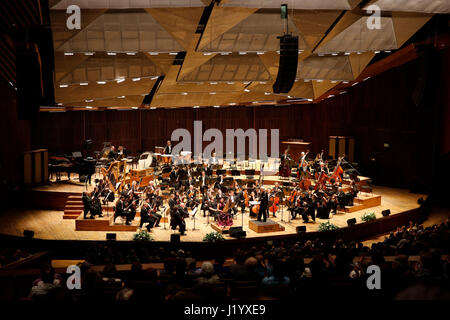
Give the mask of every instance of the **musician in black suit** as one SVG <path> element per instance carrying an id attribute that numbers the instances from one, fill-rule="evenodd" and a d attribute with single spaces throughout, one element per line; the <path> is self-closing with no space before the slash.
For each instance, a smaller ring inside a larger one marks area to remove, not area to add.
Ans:
<path id="1" fill-rule="evenodd" d="M 148 223 L 146 227 L 149 232 L 151 228 L 152 228 L 155 222 L 154 218 L 153 220 L 150 214 L 150 209 L 149 200 L 147 199 L 141 208 L 140 216 L 141 216 L 139 228 L 143 228 L 142 227 L 144 223 Z"/>
<path id="2" fill-rule="evenodd" d="M 263 187 L 261 187 L 260 202 L 260 209 L 258 213 L 257 220 L 260 221 L 261 221 L 261 217 L 263 222 L 266 222 L 268 215 L 268 204 L 269 200 L 268 198 L 268 194 Z"/>
<path id="3" fill-rule="evenodd" d="M 108 155 L 108 158 L 112 160 L 115 160 L 116 159 L 118 155 L 115 149 L 115 146 L 111 146 L 111 149 Z"/>
<path id="4" fill-rule="evenodd" d="M 172 153 L 172 149 L 171 142 L 172 141 L 168 140 L 165 148 L 164 151 L 165 154 L 170 154 Z"/>
<path id="5" fill-rule="evenodd" d="M 115 223 L 116 218 L 119 217 L 126 217 L 126 213 L 124 212 L 125 206 L 125 202 L 124 204 L 125 198 L 122 194 L 117 202 L 115 208 L 115 210 L 113 222 Z"/>
<path id="6" fill-rule="evenodd" d="M 201 193 L 204 194 L 208 187 L 208 179 L 205 171 L 201 171 L 201 174 L 198 179 L 198 183 L 200 187 Z"/>
<path id="7" fill-rule="evenodd" d="M 88 193 L 84 192 L 83 191 L 82 198 L 84 209 L 84 219 L 87 219 L 87 215 L 90 211 L 91 210 L 92 200 L 89 195 Z M 90 218 L 92 219 L 93 217 L 92 212 Z"/>

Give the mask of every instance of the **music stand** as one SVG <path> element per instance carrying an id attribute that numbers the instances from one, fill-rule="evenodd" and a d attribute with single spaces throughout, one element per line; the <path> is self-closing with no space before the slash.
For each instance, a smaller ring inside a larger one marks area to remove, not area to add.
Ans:
<path id="1" fill-rule="evenodd" d="M 166 222 L 165 224 L 166 218 L 166 211 L 167 211 L 165 206 L 163 206 L 162 209 L 164 213 L 163 226 L 163 230 L 166 230 L 166 225 L 165 227 Z"/>
<path id="2" fill-rule="evenodd" d="M 194 230 L 192 231 L 196 230 L 195 225 L 195 217 L 198 210 L 198 206 L 194 208 L 192 212 L 192 217 L 194 221 L 194 225 L 192 230 Z"/>

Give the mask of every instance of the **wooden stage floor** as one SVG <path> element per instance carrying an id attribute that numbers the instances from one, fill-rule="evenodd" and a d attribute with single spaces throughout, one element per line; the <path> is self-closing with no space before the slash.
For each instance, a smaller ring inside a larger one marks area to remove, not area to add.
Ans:
<path id="1" fill-rule="evenodd" d="M 105 240 L 107 232 L 97 231 L 75 231 L 75 220 L 63 220 L 63 211 L 35 210 L 13 209 L 2 214 L 2 222 L 0 226 L 0 233 L 9 235 L 22 236 L 24 229 L 34 230 L 36 238 L 60 240 Z M 277 218 L 270 218 L 285 227 L 285 232 L 257 233 L 249 229 L 249 220 L 248 211 L 244 214 L 243 225 L 248 237 L 264 237 L 278 235 L 295 234 L 297 226 L 306 225 L 307 232 L 317 231 L 320 222 L 330 221 L 340 227 L 347 226 L 347 219 L 356 218 L 358 223 L 362 223 L 360 217 L 367 212 L 375 212 L 377 218 L 382 217 L 381 210 L 390 209 L 392 215 L 419 207 L 417 200 L 425 195 L 410 193 L 408 190 L 374 186 L 373 194 L 381 195 L 381 205 L 379 206 L 350 213 L 339 213 L 328 220 L 316 219 L 315 223 L 304 223 L 300 217 L 289 222 L 288 212 L 285 207 L 283 212 L 277 212 Z M 202 213 L 198 212 L 195 221 L 195 226 L 197 230 L 193 230 L 194 220 L 186 218 L 187 230 L 186 235 L 181 237 L 181 241 L 202 241 L 205 234 L 213 231 L 211 224 L 207 224 L 207 219 L 202 217 Z M 37 188 L 42 191 L 83 192 L 83 184 L 60 182 Z M 154 229 L 150 232 L 156 241 L 170 241 L 170 236 L 172 232 L 167 223 L 165 231 L 162 226 Z M 125 231 L 118 231 L 116 240 L 131 240 L 135 232 Z M 242 226 L 242 216 L 239 212 L 234 221 L 234 226 Z M 139 221 L 139 216 L 134 221 Z"/>

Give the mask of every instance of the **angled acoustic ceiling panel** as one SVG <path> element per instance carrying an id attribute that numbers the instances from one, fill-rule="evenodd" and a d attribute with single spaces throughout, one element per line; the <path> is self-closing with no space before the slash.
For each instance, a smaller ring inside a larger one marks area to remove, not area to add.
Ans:
<path id="1" fill-rule="evenodd" d="M 373 4 L 379 6 L 382 11 L 412 12 L 433 13 L 450 13 L 450 0 L 375 0 L 366 5 L 365 8 Z"/>
<path id="2" fill-rule="evenodd" d="M 182 81 L 196 82 L 203 81 L 266 81 L 271 80 L 270 74 L 256 54 L 249 54 L 244 55 L 234 54 L 225 56 L 219 55 L 216 56 L 184 76 L 184 77 L 177 80 Z"/>
<path id="3" fill-rule="evenodd" d="M 343 10 L 350 10 L 354 8 L 361 0 L 298 0 L 293 1 L 279 0 L 227 0 L 223 2 L 222 6 L 236 7 L 259 8 L 280 8 L 281 4 L 287 4 L 289 9 L 320 9 Z"/>
<path id="4" fill-rule="evenodd" d="M 87 59 L 66 75 L 60 82 L 65 84 L 98 81 L 111 81 L 120 78 L 132 78 L 153 77 L 162 74 L 162 72 L 157 65 L 147 58 L 142 52 L 134 56 L 121 55 L 110 57 L 105 54 L 97 54 Z"/>
<path id="5" fill-rule="evenodd" d="M 391 17 L 380 17 L 381 29 L 369 29 L 367 26 L 367 17 L 361 17 L 361 18 L 330 40 L 316 50 L 317 53 L 355 52 L 359 52 L 375 50 L 388 50 L 397 49 L 397 44 L 393 25 Z"/>
<path id="6" fill-rule="evenodd" d="M 51 9 L 56 10 L 65 10 L 68 6 L 72 5 L 76 5 L 83 9 L 101 9 L 105 8 L 110 9 L 124 9 L 147 8 L 162 8 L 169 7 L 173 8 L 180 7 L 204 7 L 205 3 L 200 0 L 61 0 L 52 6 Z"/>
<path id="7" fill-rule="evenodd" d="M 284 26 L 279 13 L 272 10 L 266 10 L 262 9 L 252 14 L 226 32 L 204 46 L 201 51 L 219 52 L 260 51 L 274 51 L 279 50 L 279 39 L 276 38 L 283 34 Z M 288 26 L 289 32 L 299 37 L 299 49 L 307 50 L 307 45 L 300 34 L 293 20 L 288 20 Z M 204 41 L 208 40 L 206 35 Z"/>
<path id="8" fill-rule="evenodd" d="M 146 11 L 129 13 L 122 12 L 114 13 L 107 13 L 100 16 L 91 23 L 72 38 L 58 48 L 57 51 L 72 52 L 92 52 L 105 51 L 118 52 L 141 51 L 173 52 L 183 51 L 183 47 Z"/>

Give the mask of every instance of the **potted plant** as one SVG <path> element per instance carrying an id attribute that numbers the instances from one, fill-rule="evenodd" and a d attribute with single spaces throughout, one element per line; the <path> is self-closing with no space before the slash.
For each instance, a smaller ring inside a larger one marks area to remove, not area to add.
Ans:
<path id="1" fill-rule="evenodd" d="M 318 224 L 320 225 L 318 229 L 320 232 L 331 231 L 339 229 L 339 227 L 333 224 L 328 221 L 327 222 Z"/>
<path id="2" fill-rule="evenodd" d="M 211 232 L 207 234 L 206 234 L 204 238 L 203 237 L 203 241 L 208 242 L 212 242 L 223 241 L 225 240 L 222 234 L 218 232 Z"/>
<path id="3" fill-rule="evenodd" d="M 364 213 L 362 217 L 361 218 L 362 221 L 367 222 L 372 221 L 376 219 L 376 216 L 374 212 L 369 212 L 371 213 Z"/>
<path id="4" fill-rule="evenodd" d="M 146 242 L 153 241 L 153 238 L 151 234 L 146 230 L 142 230 L 134 234 L 133 239 L 135 241 Z"/>

